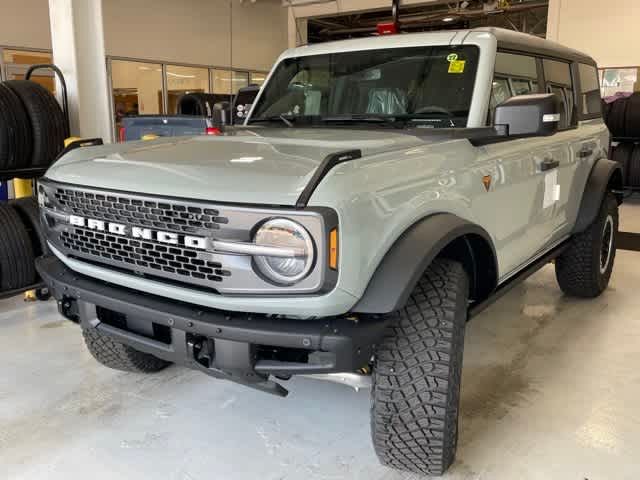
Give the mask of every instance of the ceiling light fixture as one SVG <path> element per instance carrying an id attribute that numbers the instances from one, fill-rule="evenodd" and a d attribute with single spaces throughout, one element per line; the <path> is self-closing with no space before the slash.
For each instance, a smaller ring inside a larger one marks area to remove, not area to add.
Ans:
<path id="1" fill-rule="evenodd" d="M 449 17 L 445 17 L 441 20 L 444 22 L 448 22 L 447 23 L 454 21 L 455 19 L 454 17 L 448 16 Z"/>

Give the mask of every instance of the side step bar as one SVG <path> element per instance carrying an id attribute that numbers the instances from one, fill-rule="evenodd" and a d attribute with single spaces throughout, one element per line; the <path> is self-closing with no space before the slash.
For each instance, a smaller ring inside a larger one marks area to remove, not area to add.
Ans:
<path id="1" fill-rule="evenodd" d="M 468 318 L 472 318 L 480 313 L 507 293 L 512 289 L 542 268 L 563 253 L 569 245 L 569 239 L 554 248 L 536 260 L 520 272 L 509 279 L 498 287 L 491 296 L 482 302 L 472 305 L 469 310 L 468 314 Z"/>

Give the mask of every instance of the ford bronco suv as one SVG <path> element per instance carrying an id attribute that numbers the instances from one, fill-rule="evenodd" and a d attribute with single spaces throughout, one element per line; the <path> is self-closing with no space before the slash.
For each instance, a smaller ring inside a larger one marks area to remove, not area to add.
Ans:
<path id="1" fill-rule="evenodd" d="M 51 289 L 64 316 L 80 324 L 88 349 L 99 362 L 116 369 L 152 373 L 174 363 L 284 397 L 286 381 L 293 375 L 314 375 L 372 389 L 371 424 L 373 443 L 382 463 L 399 469 L 441 475 L 455 459 L 465 322 L 517 283 L 553 260 L 560 289 L 570 296 L 597 297 L 608 285 L 614 262 L 622 179 L 619 165 L 607 159 L 609 135 L 601 119 L 597 65 L 591 57 L 539 38 L 502 30 L 482 29 L 374 37 L 307 46 L 286 51 L 278 60 L 242 126 L 228 127 L 218 136 L 194 136 L 75 149 L 52 166 L 37 186 L 42 220 L 52 255 L 37 260 L 38 271 Z"/>

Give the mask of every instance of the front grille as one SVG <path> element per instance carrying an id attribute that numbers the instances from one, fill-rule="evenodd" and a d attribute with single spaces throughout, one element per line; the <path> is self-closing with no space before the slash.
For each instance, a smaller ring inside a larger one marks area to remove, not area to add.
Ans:
<path id="1" fill-rule="evenodd" d="M 226 277 L 231 276 L 231 272 L 222 268 L 221 263 L 203 260 L 198 258 L 198 250 L 161 244 L 156 242 L 141 241 L 134 239 L 107 234 L 77 227 L 60 233 L 60 238 L 64 247 L 72 251 L 129 265 L 132 269 L 143 268 L 148 268 L 180 277 L 181 280 L 196 283 L 201 281 L 220 282 Z"/>
<path id="2" fill-rule="evenodd" d="M 102 220 L 123 223 L 169 231 L 191 234 L 199 233 L 205 230 L 217 230 L 229 222 L 228 218 L 220 215 L 219 210 L 200 206 L 189 206 L 168 201 L 158 201 L 111 194 L 95 193 L 72 189 L 55 188 L 55 198 L 60 205 L 77 215 Z"/>
<path id="3" fill-rule="evenodd" d="M 234 255 L 214 250 L 212 241 L 251 242 L 256 228 L 267 219 L 277 217 L 290 218 L 304 225 L 317 243 L 317 266 L 325 265 L 326 259 L 323 240 L 326 236 L 323 216 L 319 212 L 265 207 L 227 205 L 200 200 L 184 199 L 106 190 L 58 183 L 46 179 L 38 182 L 38 196 L 42 205 L 47 239 L 60 254 L 87 263 L 173 285 L 182 285 L 222 294 L 315 293 L 324 281 L 323 270 L 319 267 L 294 287 L 275 285 L 256 273 L 251 255 Z"/>

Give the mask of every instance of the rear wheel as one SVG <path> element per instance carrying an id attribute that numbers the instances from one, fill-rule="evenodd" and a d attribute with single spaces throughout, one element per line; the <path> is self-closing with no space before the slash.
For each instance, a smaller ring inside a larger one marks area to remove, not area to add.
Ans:
<path id="1" fill-rule="evenodd" d="M 155 373 L 167 367 L 171 363 L 146 353 L 141 352 L 110 337 L 92 328 L 87 328 L 82 330 L 85 343 L 89 351 L 96 360 L 102 364 L 110 368 L 128 372 L 141 373 Z"/>
<path id="2" fill-rule="evenodd" d="M 568 295 L 586 298 L 592 298 L 601 294 L 607 287 L 612 273 L 616 252 L 616 238 L 618 231 L 618 203 L 613 194 L 608 193 L 603 201 L 595 222 L 583 232 L 574 236 L 569 247 L 556 261 L 556 277 L 561 290 Z"/>
<path id="3" fill-rule="evenodd" d="M 467 317 L 468 278 L 461 264 L 443 259 L 434 261 L 417 285 L 404 308 L 395 313 L 376 354 L 373 377 L 371 423 L 373 442 L 377 455 L 383 464 L 402 470 L 429 475 L 442 475 L 454 461 L 457 444 L 459 400 L 465 325 Z"/>

